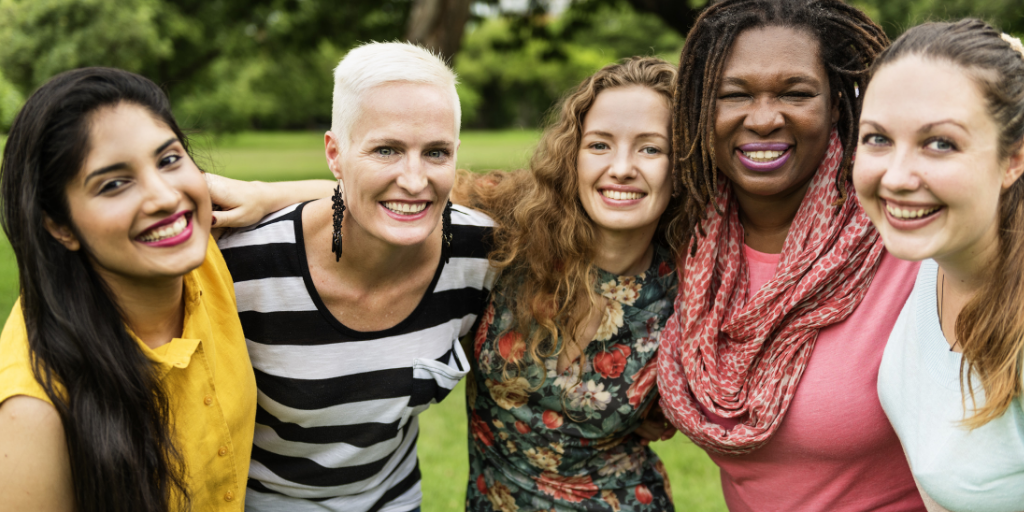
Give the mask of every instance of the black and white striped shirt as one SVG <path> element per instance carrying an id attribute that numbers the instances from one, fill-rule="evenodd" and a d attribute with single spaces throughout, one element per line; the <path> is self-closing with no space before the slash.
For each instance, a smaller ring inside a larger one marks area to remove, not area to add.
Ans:
<path id="1" fill-rule="evenodd" d="M 486 259 L 493 222 L 484 214 L 457 206 L 452 211 L 453 242 L 450 263 L 440 262 L 430 286 L 416 309 L 397 326 L 378 332 L 357 332 L 340 323 L 324 305 L 310 278 L 303 239 L 301 215 L 304 204 L 297 204 L 265 218 L 257 226 L 221 239 L 219 244 L 234 280 L 239 312 L 258 386 L 256 427 L 246 502 L 246 509 L 280 511 L 404 512 L 418 508 L 422 497 L 416 449 L 418 414 L 445 397 L 471 367 L 457 339 L 469 332 L 485 305 L 494 277 Z"/>

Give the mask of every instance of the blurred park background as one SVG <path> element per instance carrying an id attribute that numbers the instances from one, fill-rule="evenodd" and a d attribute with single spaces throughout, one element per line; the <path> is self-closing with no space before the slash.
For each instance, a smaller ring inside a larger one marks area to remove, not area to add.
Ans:
<path id="1" fill-rule="evenodd" d="M 459 93 L 464 114 L 459 167 L 474 170 L 526 167 L 547 113 L 567 89 L 604 65 L 632 55 L 657 55 L 676 63 L 688 29 L 708 0 L 0 0 L 0 145 L 24 99 L 46 79 L 64 70 L 91 65 L 116 66 L 146 75 L 168 90 L 179 124 L 191 132 L 201 167 L 236 178 L 270 181 L 329 177 L 323 154 L 323 134 L 330 122 L 332 69 L 351 47 L 367 41 L 410 40 L 433 48 L 449 59 L 460 78 Z M 467 437 L 462 388 L 423 415 L 420 450 L 425 512 L 462 510 L 465 492 Z M 923 21 L 979 16 L 1007 32 L 1024 35 L 1024 0 L 851 0 L 880 23 L 893 39 L 906 28 Z M 678 511 L 725 511 L 717 471 L 704 452 L 681 437 L 654 445 L 668 469 Z M 0 311 L 9 311 L 18 293 L 17 272 L 10 248 L 0 236 Z"/>

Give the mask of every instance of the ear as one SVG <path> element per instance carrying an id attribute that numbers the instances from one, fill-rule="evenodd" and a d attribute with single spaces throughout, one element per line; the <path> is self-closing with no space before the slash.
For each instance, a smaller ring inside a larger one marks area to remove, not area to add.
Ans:
<path id="1" fill-rule="evenodd" d="M 342 146 L 340 139 L 333 131 L 327 131 L 324 136 L 325 148 L 325 156 L 327 160 L 328 166 L 335 178 L 341 180 L 341 169 L 338 162 Z"/>
<path id="2" fill-rule="evenodd" d="M 81 245 L 77 237 L 69 227 L 58 224 L 47 215 L 44 215 L 44 227 L 57 241 L 70 251 L 76 251 L 80 249 Z"/>
<path id="3" fill-rule="evenodd" d="M 1007 189 L 1015 183 L 1024 173 L 1024 139 L 1017 142 L 1016 146 L 1012 151 L 1008 158 L 1008 166 L 1004 173 L 1002 185 L 1003 190 Z"/>

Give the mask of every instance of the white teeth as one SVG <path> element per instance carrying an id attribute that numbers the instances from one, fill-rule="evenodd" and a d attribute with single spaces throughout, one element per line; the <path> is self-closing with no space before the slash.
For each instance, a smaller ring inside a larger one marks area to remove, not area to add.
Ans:
<path id="1" fill-rule="evenodd" d="M 144 235 L 139 237 L 139 240 L 146 242 L 153 242 L 158 241 L 176 236 L 183 232 L 188 224 L 188 220 L 186 216 L 182 214 L 177 220 L 170 224 L 166 225 L 147 231 Z"/>
<path id="2" fill-rule="evenodd" d="M 744 156 L 756 162 L 767 162 L 775 160 L 781 157 L 786 151 L 750 151 L 752 152 L 743 151 Z"/>
<path id="3" fill-rule="evenodd" d="M 422 211 L 430 204 L 424 202 L 412 203 L 393 201 L 386 201 L 382 203 L 385 207 L 394 212 L 404 214 L 414 214 Z"/>
<path id="4" fill-rule="evenodd" d="M 639 192 L 630 192 L 614 190 L 600 190 L 601 194 L 611 199 L 616 200 L 635 200 L 640 199 L 646 195 Z"/>
<path id="5" fill-rule="evenodd" d="M 930 214 L 940 209 L 940 207 L 936 207 L 920 209 L 905 209 L 886 203 L 886 210 L 894 217 L 900 219 L 916 219 Z"/>

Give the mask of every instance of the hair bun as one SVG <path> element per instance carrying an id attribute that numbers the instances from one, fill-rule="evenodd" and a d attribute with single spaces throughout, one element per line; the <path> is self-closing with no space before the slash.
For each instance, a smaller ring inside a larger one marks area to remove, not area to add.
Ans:
<path id="1" fill-rule="evenodd" d="M 1024 58 L 1024 45 L 1019 38 L 1014 37 L 1006 33 L 1002 33 L 1001 36 L 1002 39 L 1010 44 L 1011 48 L 1020 53 L 1022 58 Z"/>

